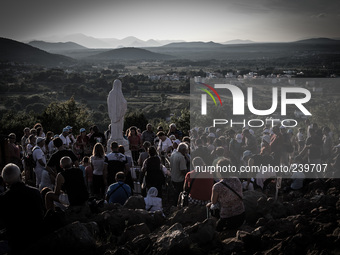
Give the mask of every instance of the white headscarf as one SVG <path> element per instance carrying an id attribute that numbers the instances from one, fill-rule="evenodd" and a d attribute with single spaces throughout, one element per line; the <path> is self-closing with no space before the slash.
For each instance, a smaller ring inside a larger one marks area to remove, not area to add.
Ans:
<path id="1" fill-rule="evenodd" d="M 162 211 L 162 199 L 158 197 L 157 198 L 158 192 L 157 188 L 153 187 L 152 187 L 148 190 L 147 195 L 147 196 L 148 197 L 144 198 L 146 206 L 146 210 L 151 211 L 158 211 L 158 210 Z"/>

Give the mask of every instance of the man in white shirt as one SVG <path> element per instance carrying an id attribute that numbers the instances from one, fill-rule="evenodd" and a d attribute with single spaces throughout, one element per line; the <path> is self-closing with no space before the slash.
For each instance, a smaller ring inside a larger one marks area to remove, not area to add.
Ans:
<path id="1" fill-rule="evenodd" d="M 39 186 L 41 182 L 42 174 L 43 171 L 46 167 L 46 158 L 42 148 L 44 145 L 45 139 L 41 137 L 38 137 L 37 140 L 37 144 L 33 149 L 33 159 L 36 163 L 36 167 L 35 165 L 34 170 L 36 177 L 36 187 L 40 187 Z"/>
<path id="2" fill-rule="evenodd" d="M 59 138 L 63 141 L 64 147 L 64 148 L 69 149 L 71 144 L 71 141 L 69 137 L 69 130 L 68 128 L 64 128 L 62 134 L 60 134 Z"/>
<path id="3" fill-rule="evenodd" d="M 185 177 L 188 171 L 187 170 L 187 162 L 185 158 L 185 156 L 188 152 L 188 147 L 186 143 L 180 143 L 178 147 L 177 152 L 171 155 L 170 159 L 171 173 L 171 179 L 175 190 L 174 195 L 174 205 L 178 205 L 177 204 L 178 197 L 181 191 L 183 191 L 183 188 Z"/>
<path id="4" fill-rule="evenodd" d="M 173 145 L 171 140 L 167 137 L 163 131 L 161 131 L 157 133 L 158 138 L 159 136 L 159 141 L 157 150 L 160 155 L 163 150 L 166 154 L 167 153 L 171 152 L 172 148 Z"/>

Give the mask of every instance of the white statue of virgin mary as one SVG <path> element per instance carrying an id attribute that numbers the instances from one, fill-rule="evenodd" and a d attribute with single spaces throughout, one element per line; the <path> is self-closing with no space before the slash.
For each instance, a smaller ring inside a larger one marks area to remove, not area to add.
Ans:
<path id="1" fill-rule="evenodd" d="M 113 83 L 113 87 L 109 94 L 107 98 L 108 110 L 109 117 L 111 121 L 111 134 L 110 138 L 108 142 L 107 151 L 110 151 L 110 146 L 113 141 L 119 142 L 117 143 L 126 147 L 127 141 L 123 137 L 124 116 L 127 110 L 127 102 L 122 92 L 122 84 L 120 80 L 116 79 Z"/>

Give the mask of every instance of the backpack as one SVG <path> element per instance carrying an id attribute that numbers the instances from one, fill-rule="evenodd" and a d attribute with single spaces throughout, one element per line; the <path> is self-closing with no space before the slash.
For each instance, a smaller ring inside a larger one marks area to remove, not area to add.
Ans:
<path id="1" fill-rule="evenodd" d="M 39 148 L 40 149 L 39 147 L 35 147 L 34 149 L 33 147 L 32 154 L 29 154 L 24 157 L 24 160 L 26 167 L 31 168 L 35 168 L 37 163 L 36 162 L 33 158 L 33 152 L 37 149 Z"/>

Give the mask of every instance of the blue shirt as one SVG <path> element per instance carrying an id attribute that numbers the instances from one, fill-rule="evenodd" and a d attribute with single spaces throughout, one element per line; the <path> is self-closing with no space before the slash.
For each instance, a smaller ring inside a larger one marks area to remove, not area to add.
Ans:
<path id="1" fill-rule="evenodd" d="M 123 182 L 119 181 L 119 182 L 114 183 L 109 186 L 106 196 L 109 203 L 118 203 L 122 205 L 126 202 L 126 201 L 131 195 L 131 187 Z"/>

